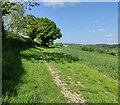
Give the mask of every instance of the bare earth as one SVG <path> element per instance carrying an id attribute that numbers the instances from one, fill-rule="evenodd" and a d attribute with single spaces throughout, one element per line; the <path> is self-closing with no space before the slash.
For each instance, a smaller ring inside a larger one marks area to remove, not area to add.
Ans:
<path id="1" fill-rule="evenodd" d="M 64 83 L 60 78 L 57 72 L 58 71 L 56 71 L 46 62 L 45 61 L 46 66 L 47 64 L 48 70 L 51 74 L 53 78 L 53 79 L 58 87 L 59 87 L 62 94 L 69 99 L 71 103 L 86 103 L 84 99 L 81 98 L 80 94 L 75 93 L 71 93 L 71 92 L 66 89 L 68 88 L 66 88 Z"/>

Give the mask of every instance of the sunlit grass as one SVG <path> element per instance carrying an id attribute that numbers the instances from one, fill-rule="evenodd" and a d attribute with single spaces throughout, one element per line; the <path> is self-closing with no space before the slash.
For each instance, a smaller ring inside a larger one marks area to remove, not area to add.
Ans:
<path id="1" fill-rule="evenodd" d="M 58 64 L 54 62 L 51 62 L 53 63 L 49 63 L 54 67 L 55 67 L 55 70 L 59 71 L 60 78 L 64 81 L 68 89 L 74 93 L 75 92 L 79 93 L 87 102 L 92 103 L 112 103 L 110 102 L 117 103 L 118 101 L 118 87 L 117 82 L 113 81 L 114 80 L 110 78 L 106 76 L 105 76 L 101 73 L 100 73 L 84 64 L 76 63 L 65 63 L 64 65 L 61 63 Z"/>
<path id="2" fill-rule="evenodd" d="M 64 47 L 58 48 L 45 48 L 38 47 L 34 48 L 23 48 L 25 49 L 20 48 L 12 49 L 8 51 L 6 51 L 3 55 L 3 77 L 4 75 L 3 82 L 3 95 L 2 100 L 3 102 L 16 103 L 64 103 L 68 102 L 68 98 L 67 100 L 60 91 L 60 87 L 57 86 L 53 80 L 53 78 L 49 72 L 47 67 L 44 63 L 44 61 L 48 62 L 51 67 L 55 70 L 58 71 L 60 78 L 66 85 L 65 85 L 68 90 L 74 93 L 75 92 L 82 95 L 81 96 L 88 102 L 93 103 L 117 103 L 118 99 L 117 95 L 118 91 L 117 78 L 118 72 L 117 74 L 118 66 L 118 60 L 116 56 L 108 55 L 95 52 L 88 52 L 77 49 L 68 48 Z M 74 60 L 77 59 L 79 60 Z"/>
<path id="3" fill-rule="evenodd" d="M 118 57 L 106 54 L 103 54 L 95 52 L 88 52 L 84 51 L 77 49 L 79 50 L 75 49 L 69 48 L 62 47 L 64 48 L 60 48 L 59 51 L 65 53 L 69 54 L 76 55 L 79 57 L 81 63 L 83 63 L 89 66 L 90 67 L 94 68 L 98 71 L 101 72 L 106 75 L 117 80 L 118 76 Z"/>
<path id="4" fill-rule="evenodd" d="M 21 51 L 20 52 L 21 55 L 17 54 L 16 55 L 17 58 L 19 55 L 19 59 L 21 57 L 20 61 L 18 62 L 14 61 L 16 64 L 18 68 L 15 67 L 11 65 L 8 65 L 12 67 L 11 73 L 11 74 L 13 77 L 16 76 L 12 71 L 17 70 L 18 69 L 18 71 L 20 66 L 24 71 L 23 75 L 19 78 L 19 82 L 17 79 L 17 84 L 15 84 L 15 86 L 11 89 L 15 89 L 17 91 L 15 91 L 9 90 L 11 86 L 9 85 L 12 83 L 14 84 L 16 80 L 17 77 L 12 79 L 13 78 L 8 78 L 8 79 L 3 81 L 3 87 L 4 91 L 6 91 L 3 95 L 2 101 L 4 102 L 15 103 L 59 103 L 63 103 L 67 102 L 67 100 L 62 94 L 59 89 L 55 84 L 52 77 L 48 71 L 46 66 L 41 60 L 37 60 L 33 58 L 27 60 L 27 59 L 23 57 L 23 54 L 27 56 L 28 55 L 30 54 L 30 51 L 33 55 L 39 52 L 39 50 L 33 48 L 29 48 L 31 49 L 28 49 Z M 14 55 L 14 53 L 13 52 L 17 52 L 15 51 L 11 51 L 12 53 L 11 56 L 9 59 L 13 57 Z M 11 91 L 12 94 L 8 94 L 9 91 Z M 5 85 L 6 86 L 8 87 L 7 90 L 8 89 L 7 91 Z M 7 60 L 6 62 L 8 62 Z M 11 60 L 10 62 L 12 62 Z"/>

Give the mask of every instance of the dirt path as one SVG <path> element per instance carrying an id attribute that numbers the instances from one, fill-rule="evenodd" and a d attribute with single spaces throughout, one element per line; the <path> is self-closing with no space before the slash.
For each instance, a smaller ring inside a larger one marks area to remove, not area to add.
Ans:
<path id="1" fill-rule="evenodd" d="M 73 93 L 72 93 L 66 89 L 68 88 L 65 87 L 65 85 L 60 78 L 57 72 L 58 71 L 56 71 L 46 62 L 45 61 L 46 66 L 47 64 L 48 70 L 52 75 L 53 79 L 58 87 L 61 89 L 61 93 L 70 100 L 71 103 L 85 103 L 85 100 L 82 99 L 80 95 L 81 94 Z"/>

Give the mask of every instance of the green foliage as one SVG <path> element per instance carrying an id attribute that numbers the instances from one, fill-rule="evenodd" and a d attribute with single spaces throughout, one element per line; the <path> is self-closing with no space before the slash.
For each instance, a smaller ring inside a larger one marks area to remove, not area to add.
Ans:
<path id="1" fill-rule="evenodd" d="M 4 22 L 4 18 L 10 15 L 11 13 L 14 9 L 14 6 L 17 4 L 5 1 L 2 0 L 1 2 L 2 4 L 2 8 L 1 6 L 0 10 L 2 10 L 2 44 L 4 48 L 6 46 L 4 45 L 6 41 L 6 36 L 7 34 L 5 28 L 4 24 L 5 26 Z"/>
<path id="2" fill-rule="evenodd" d="M 9 19 L 8 17 L 9 21 L 7 28 L 8 30 L 13 31 L 19 34 L 23 32 L 24 21 L 23 23 L 24 19 L 24 6 L 22 4 L 18 3 L 17 3 L 14 8 L 16 9 L 16 11 L 12 11 L 12 14 L 11 12 Z"/>
<path id="3" fill-rule="evenodd" d="M 80 48 L 85 51 L 90 51 L 91 52 L 95 50 L 93 48 L 86 45 L 85 45 Z"/>
<path id="4" fill-rule="evenodd" d="M 38 24 L 37 23 L 38 31 L 37 37 L 38 37 L 42 40 L 41 45 L 44 46 L 48 47 L 49 46 L 52 44 L 54 43 L 52 42 L 58 38 L 61 38 L 62 36 L 62 35 L 59 28 L 58 29 L 55 23 L 55 22 L 52 21 L 47 18 L 37 18 L 37 20 L 36 20 Z"/>
<path id="5" fill-rule="evenodd" d="M 55 43 L 55 45 L 54 43 L 55 47 L 63 47 L 63 44 L 61 43 Z"/>
<path id="6" fill-rule="evenodd" d="M 61 38 L 62 36 L 61 32 L 60 34 L 60 29 L 58 28 L 57 27 L 55 23 L 56 22 L 54 22 L 47 18 L 36 18 L 36 17 L 32 15 L 28 15 L 24 17 L 24 21 L 25 25 L 24 24 L 24 29 L 23 33 L 26 35 L 27 35 L 34 41 L 40 45 L 47 47 L 51 46 L 52 44 L 53 46 L 53 41 L 57 39 L 57 38 Z"/>
<path id="7" fill-rule="evenodd" d="M 57 39 L 57 38 L 61 38 L 62 36 L 61 32 L 60 31 L 60 30 L 55 23 L 56 22 L 54 22 L 47 18 L 36 18 L 35 16 L 31 15 L 26 15 L 25 17 L 24 12 L 24 8 L 25 8 L 23 4 L 19 3 L 14 3 L 6 2 L 7 1 L 3 2 L 2 13 L 3 11 L 3 16 L 7 18 L 3 18 L 6 19 L 10 20 L 9 21 L 7 24 L 3 19 L 2 25 L 3 24 L 2 28 L 3 34 L 3 38 L 4 36 L 3 40 L 7 40 L 5 38 L 8 33 L 4 33 L 7 32 L 4 30 L 11 31 L 12 31 L 16 33 L 15 35 L 11 34 L 9 35 L 13 35 L 14 39 L 20 35 L 22 36 L 26 35 L 30 37 L 33 42 L 34 42 L 34 39 L 36 44 L 37 42 L 37 45 L 41 45 L 46 47 L 53 46 L 53 41 Z"/>
<path id="8" fill-rule="evenodd" d="M 76 56 L 74 56 L 70 54 L 61 53 L 55 52 L 43 52 L 37 53 L 33 55 L 33 54 L 29 52 L 29 53 L 25 55 L 25 58 L 31 60 L 31 58 L 33 58 L 37 60 L 44 60 L 48 62 L 52 61 L 65 63 L 66 62 L 72 63 L 73 62 L 78 62 L 80 59 Z M 22 56 L 24 57 L 24 53 Z"/>
<path id="9" fill-rule="evenodd" d="M 15 3 L 4 1 L 2 1 L 2 9 L 1 7 L 2 12 L 2 16 L 8 15 L 13 11 L 15 10 L 14 6 L 17 5 Z"/>
<path id="10" fill-rule="evenodd" d="M 17 47 L 23 47 L 30 46 L 34 46 L 34 44 L 32 40 L 24 38 L 25 37 L 19 36 L 18 35 L 18 34 L 14 32 L 5 31 L 7 32 L 4 33 L 6 33 L 6 37 L 4 41 L 3 39 L 3 51 L 6 49 L 8 49 L 12 47 L 16 48 Z"/>
<path id="11" fill-rule="evenodd" d="M 87 45 L 85 45 L 80 48 L 85 51 L 89 51 L 89 49 Z"/>
<path id="12" fill-rule="evenodd" d="M 35 39 L 38 33 L 37 28 L 38 30 L 36 19 L 36 17 L 32 15 L 27 15 L 24 17 L 23 24 L 24 22 L 24 26 L 23 29 L 24 27 L 23 34 L 29 36 L 33 41 Z"/>
<path id="13" fill-rule="evenodd" d="M 100 48 L 101 49 L 97 49 L 97 52 L 101 53 L 105 53 L 105 50 L 104 50 Z"/>
<path id="14" fill-rule="evenodd" d="M 92 45 L 88 45 L 74 44 L 65 44 L 69 47 L 75 49 L 81 49 L 81 50 L 93 52 L 94 51 L 95 52 L 108 54 L 116 56 L 118 56 L 118 50 L 119 52 L 118 44 L 109 45 L 107 44 L 100 44 Z"/>

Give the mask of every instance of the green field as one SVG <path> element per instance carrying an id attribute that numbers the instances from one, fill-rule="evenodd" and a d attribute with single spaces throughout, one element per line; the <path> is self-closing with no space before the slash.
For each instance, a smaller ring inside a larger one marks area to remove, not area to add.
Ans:
<path id="1" fill-rule="evenodd" d="M 3 102 L 14 103 L 66 103 L 71 102 L 75 103 L 79 102 L 94 103 L 118 103 L 118 86 L 117 82 L 118 72 L 118 58 L 119 57 L 108 54 L 103 53 L 93 52 L 84 51 L 78 48 L 69 47 L 49 48 L 35 47 L 31 48 L 27 47 L 29 48 L 19 48 L 9 49 L 3 53 L 3 95 L 2 100 Z"/>

